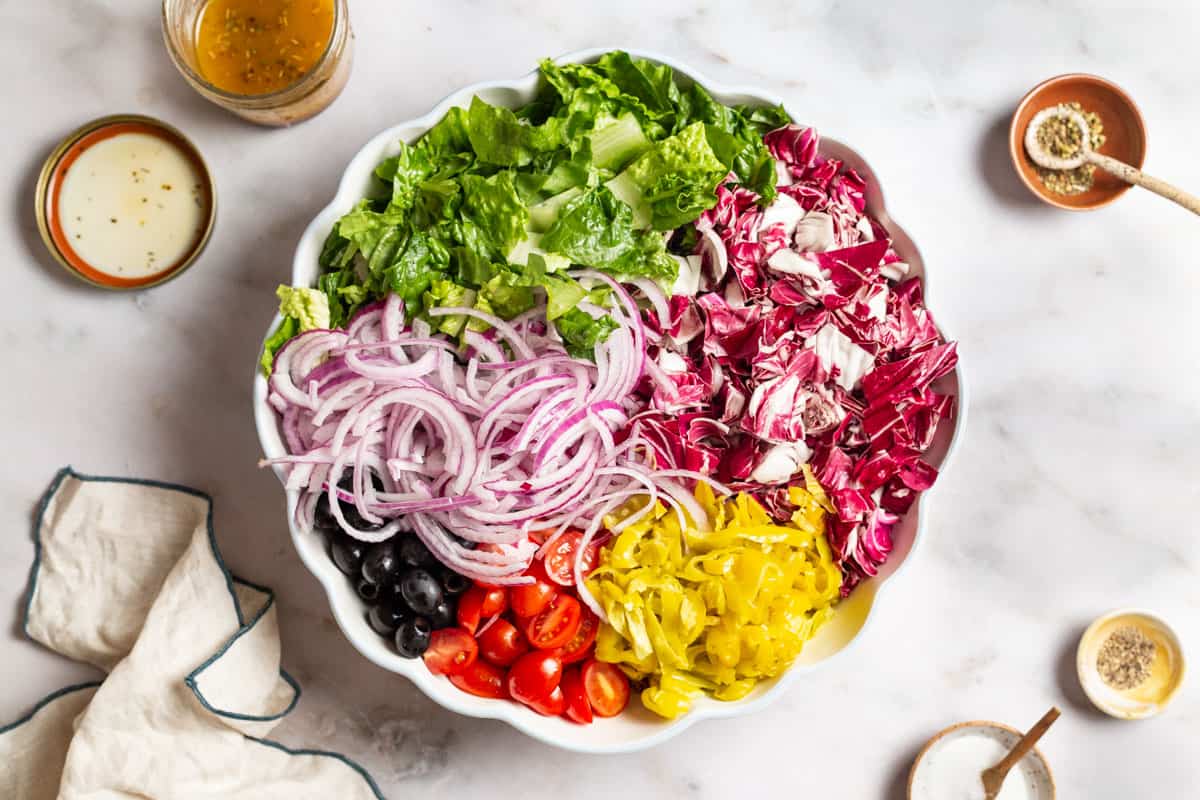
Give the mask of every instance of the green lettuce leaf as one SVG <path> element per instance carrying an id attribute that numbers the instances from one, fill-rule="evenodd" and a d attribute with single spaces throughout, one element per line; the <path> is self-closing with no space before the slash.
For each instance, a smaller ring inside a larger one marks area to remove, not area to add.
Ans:
<path id="1" fill-rule="evenodd" d="M 637 98 L 648 112 L 660 121 L 673 119 L 679 99 L 679 91 L 674 81 L 673 70 L 667 66 L 654 64 L 648 60 L 631 58 L 627 52 L 614 51 L 601 56 L 596 66 L 623 94 Z"/>
<path id="2" fill-rule="evenodd" d="M 564 142 L 560 123 L 551 118 L 537 127 L 520 119 L 509 109 L 491 105 L 475 96 L 468 112 L 468 138 L 479 161 L 503 167 L 523 166 L 530 163 L 537 153 L 550 151 L 562 146 Z"/>
<path id="3" fill-rule="evenodd" d="M 277 329 L 265 340 L 263 351 L 260 357 L 260 365 L 263 375 L 269 377 L 272 373 L 275 354 L 288 341 L 301 331 L 298 321 L 291 317 L 285 317 Z"/>
<path id="4" fill-rule="evenodd" d="M 479 291 L 478 299 L 484 301 L 493 314 L 504 319 L 510 319 L 533 308 L 537 301 L 534 290 L 520 274 L 505 270 L 500 270 Z"/>
<path id="5" fill-rule="evenodd" d="M 423 293 L 422 299 L 424 310 L 441 307 L 473 307 L 477 292 L 445 279 L 433 279 L 428 290 Z M 468 319 L 465 315 L 458 315 L 427 317 L 434 330 L 454 337 L 460 334 Z"/>
<path id="6" fill-rule="evenodd" d="M 593 359 L 595 346 L 599 343 L 605 341 L 610 333 L 619 327 L 618 323 L 610 316 L 595 318 L 580 310 L 574 308 L 555 320 L 555 326 L 563 340 L 567 352 L 577 358 Z"/>
<path id="7" fill-rule="evenodd" d="M 449 252 L 445 244 L 435 236 L 422 232 L 414 232 L 396 259 L 381 272 L 381 278 L 386 288 L 403 298 L 410 315 L 420 309 L 422 296 L 430 287 L 434 280 L 442 279 L 449 266 Z"/>
<path id="8" fill-rule="evenodd" d="M 461 182 L 463 193 L 462 212 L 465 218 L 475 223 L 494 255 L 501 255 L 508 253 L 514 245 L 525 237 L 525 229 L 529 221 L 529 213 L 516 192 L 512 171 L 505 170 L 486 178 L 475 175 L 464 175 Z"/>
<path id="9" fill-rule="evenodd" d="M 280 285 L 276 294 L 280 301 L 279 313 L 297 320 L 301 331 L 330 327 L 330 310 L 327 296 L 318 289 Z"/>
<path id="10" fill-rule="evenodd" d="M 715 155 L 707 140 L 704 123 L 696 122 L 685 128 L 679 133 L 658 143 L 627 167 L 622 176 L 640 189 L 643 201 L 650 209 L 652 226 L 657 230 L 670 230 L 691 221 L 716 204 L 715 189 L 729 169 Z"/>
<path id="11" fill-rule="evenodd" d="M 454 106 L 450 111 L 421 138 L 420 145 L 437 157 L 444 157 L 454 154 L 473 153 L 469 133 L 469 116 L 467 110 Z"/>
<path id="12" fill-rule="evenodd" d="M 279 285 L 276 293 L 280 302 L 279 309 L 283 317 L 279 327 L 264 341 L 264 348 L 260 358 L 260 366 L 264 375 L 270 376 L 275 355 L 284 344 L 300 332 L 316 329 L 331 327 L 330 308 L 327 295 L 319 289 Z"/>
<path id="13" fill-rule="evenodd" d="M 762 141 L 762 135 L 791 121 L 781 106 L 753 109 L 743 106 L 734 108 L 718 103 L 700 85 L 692 85 L 681 97 L 681 114 L 691 123 L 698 121 L 705 122 L 708 141 L 716 157 L 738 176 L 740 182 L 760 195 L 764 205 L 770 203 L 776 195 L 776 178 L 774 160 Z"/>
<path id="14" fill-rule="evenodd" d="M 587 292 L 579 283 L 569 276 L 553 274 L 546 274 L 540 280 L 541 285 L 546 289 L 547 297 L 547 319 L 553 321 L 575 309 L 581 301 L 587 297 Z"/>
<path id="15" fill-rule="evenodd" d="M 603 267 L 616 262 L 633 249 L 635 236 L 632 225 L 632 211 L 629 206 L 617 199 L 607 187 L 599 186 L 588 190 L 565 205 L 554 222 L 541 238 L 540 246 L 548 251 L 563 254 L 577 264 L 594 267 Z"/>
<path id="16" fill-rule="evenodd" d="M 588 190 L 566 204 L 553 224 L 540 239 L 540 247 L 547 252 L 562 254 L 576 264 L 598 268 L 618 277 L 645 276 L 673 283 L 679 266 L 666 252 L 663 237 L 652 231 L 636 231 L 633 226 L 633 211 L 628 205 L 617 198 L 607 186 L 598 186 Z"/>

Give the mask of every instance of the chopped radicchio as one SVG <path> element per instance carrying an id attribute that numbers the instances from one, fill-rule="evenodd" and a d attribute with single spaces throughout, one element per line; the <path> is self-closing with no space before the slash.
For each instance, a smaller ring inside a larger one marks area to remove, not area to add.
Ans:
<path id="1" fill-rule="evenodd" d="M 923 301 L 921 281 L 907 276 L 909 266 L 895 253 L 885 228 L 865 214 L 865 180 L 836 160 L 821 157 L 816 130 L 792 125 L 768 133 L 763 140 L 776 161 L 779 195 L 766 207 L 730 174 L 717 191 L 717 203 L 695 222 L 697 247 L 688 263 L 690 279 L 669 301 L 670 320 L 660 320 L 648 311 L 648 326 L 659 336 L 649 345 L 648 378 L 639 388 L 651 409 L 635 419 L 627 432 L 663 467 L 701 471 L 758 496 L 773 515 L 784 520 L 791 512 L 786 486 L 804 484 L 803 465 L 807 463 L 831 499 L 828 538 L 845 576 L 843 592 L 877 572 L 892 550 L 892 531 L 920 493 L 932 486 L 938 472 L 923 459 L 940 421 L 953 414 L 953 398 L 931 388 L 958 363 L 955 345 L 944 341 Z"/>

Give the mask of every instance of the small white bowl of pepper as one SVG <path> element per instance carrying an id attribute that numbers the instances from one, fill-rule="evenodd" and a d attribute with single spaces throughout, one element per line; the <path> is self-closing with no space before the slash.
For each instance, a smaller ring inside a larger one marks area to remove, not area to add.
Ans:
<path id="1" fill-rule="evenodd" d="M 1185 658 L 1180 640 L 1170 626 L 1158 616 L 1140 609 L 1118 609 L 1096 619 L 1082 635 L 1077 652 L 1077 671 L 1083 690 L 1094 705 L 1103 712 L 1119 719 L 1144 719 L 1162 713 L 1182 684 L 1185 671 Z"/>

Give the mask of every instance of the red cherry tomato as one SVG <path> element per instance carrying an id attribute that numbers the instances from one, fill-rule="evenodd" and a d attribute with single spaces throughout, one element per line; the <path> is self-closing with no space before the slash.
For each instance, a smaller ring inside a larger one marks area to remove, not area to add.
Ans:
<path id="1" fill-rule="evenodd" d="M 529 707 L 539 714 L 545 716 L 556 717 L 561 715 L 565 712 L 567 705 L 564 694 L 561 688 L 556 686 L 547 697 L 540 700 L 529 703 Z"/>
<path id="2" fill-rule="evenodd" d="M 590 724 L 593 720 L 593 712 L 584 687 L 579 669 L 569 669 L 564 672 L 559 687 L 563 693 L 566 705 L 565 714 L 569 719 L 580 724 Z"/>
<path id="3" fill-rule="evenodd" d="M 546 700 L 558 685 L 562 675 L 562 664 L 555 654 L 535 651 L 520 657 L 513 665 L 508 674 L 507 687 L 510 697 L 527 705 Z"/>
<path id="4" fill-rule="evenodd" d="M 475 639 L 468 633 L 458 628 L 447 628 L 434 631 L 431 635 L 429 647 L 423 655 L 423 659 L 428 669 L 435 674 L 452 675 L 461 673 L 476 661 L 478 649 Z"/>
<path id="5" fill-rule="evenodd" d="M 564 646 L 573 639 L 580 628 L 582 615 L 580 603 L 574 598 L 567 595 L 559 594 L 553 600 L 543 611 L 528 621 L 525 632 L 529 641 L 534 647 L 545 650 L 550 650 Z"/>
<path id="6" fill-rule="evenodd" d="M 548 580 L 540 561 L 535 561 L 526 574 L 536 578 L 536 583 L 519 585 L 512 587 L 510 594 L 511 607 L 515 615 L 526 618 L 537 615 L 551 603 L 558 591 L 556 587 Z"/>
<path id="7" fill-rule="evenodd" d="M 477 696 L 498 699 L 503 699 L 508 696 L 505 687 L 505 675 L 503 670 L 485 661 L 477 660 L 462 673 L 449 676 L 450 682 L 461 690 Z"/>
<path id="8" fill-rule="evenodd" d="M 523 635 L 512 623 L 503 619 L 499 619 L 479 635 L 478 640 L 480 655 L 489 662 L 501 667 L 508 667 L 531 648 Z"/>
<path id="9" fill-rule="evenodd" d="M 582 606 L 581 611 L 582 615 L 580 625 L 576 633 L 567 643 L 562 646 L 561 657 L 564 664 L 571 664 L 590 656 L 592 651 L 592 646 L 596 639 L 599 627 L 599 618 L 589 609 Z"/>
<path id="10" fill-rule="evenodd" d="M 620 713 L 627 706 L 630 696 L 630 684 L 624 673 L 614 665 L 592 659 L 584 663 L 581 673 L 585 691 L 595 716 L 611 717 Z"/>
<path id="11" fill-rule="evenodd" d="M 457 608 L 457 620 L 460 627 L 473 635 L 478 628 L 481 621 L 483 602 L 488 590 L 476 585 L 471 587 L 460 597 Z"/>
<path id="12" fill-rule="evenodd" d="M 503 613 L 508 607 L 509 602 L 507 589 L 503 587 L 486 587 L 481 606 L 481 619 L 485 619 Z"/>
<path id="13" fill-rule="evenodd" d="M 566 532 L 556 541 L 545 558 L 545 571 L 552 580 L 561 585 L 572 586 L 576 583 L 574 569 L 577 553 L 583 537 L 582 533 L 573 530 Z M 599 557 L 599 545 L 591 542 L 586 549 L 581 566 L 581 573 L 585 577 L 596 567 Z"/>

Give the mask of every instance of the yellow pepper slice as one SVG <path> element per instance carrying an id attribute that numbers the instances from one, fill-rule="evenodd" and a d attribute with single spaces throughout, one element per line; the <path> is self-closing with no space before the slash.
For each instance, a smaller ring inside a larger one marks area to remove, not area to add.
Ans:
<path id="1" fill-rule="evenodd" d="M 694 696 L 703 693 L 727 702 L 747 696 L 759 681 L 779 675 L 801 653 L 804 644 L 832 614 L 840 595 L 841 577 L 826 538 L 826 516 L 834 507 L 809 469 L 805 466 L 806 488 L 790 487 L 789 498 L 796 509 L 788 524 L 776 524 L 761 504 L 747 493 L 719 499 L 703 481 L 696 487 L 696 499 L 710 520 L 712 530 L 681 529 L 678 517 L 661 504 L 622 531 L 601 553 L 600 564 L 588 580 L 588 587 L 609 616 L 597 637 L 596 658 L 620 665 L 632 679 L 644 681 L 643 705 L 668 719 L 689 711 Z M 607 521 L 610 525 L 645 506 L 645 499 L 639 497 Z"/>

